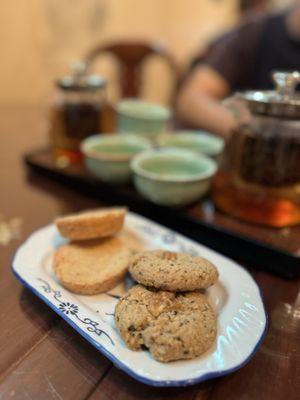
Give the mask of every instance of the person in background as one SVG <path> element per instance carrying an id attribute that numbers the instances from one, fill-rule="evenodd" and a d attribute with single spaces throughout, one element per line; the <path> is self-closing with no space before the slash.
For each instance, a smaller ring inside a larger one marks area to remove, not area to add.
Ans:
<path id="1" fill-rule="evenodd" d="M 193 63 L 191 70 L 179 89 L 175 106 L 178 119 L 186 125 L 207 130 L 228 138 L 235 125 L 232 113 L 222 105 L 221 101 L 232 93 L 249 89 L 269 89 L 273 87 L 271 73 L 274 69 L 291 70 L 300 70 L 300 0 L 296 0 L 293 6 L 284 12 L 276 15 L 260 15 L 254 14 L 235 29 L 227 33 L 214 43 L 206 57 Z"/>
<path id="2" fill-rule="evenodd" d="M 239 25 L 250 19 L 258 16 L 258 14 L 263 14 L 268 10 L 269 2 L 271 0 L 239 0 L 238 4 L 239 18 Z M 226 37 L 232 35 L 234 31 L 230 31 L 226 32 L 216 38 L 211 42 L 208 45 L 199 55 L 192 60 L 190 67 L 192 70 L 194 66 L 198 66 L 201 62 L 205 62 L 206 58 L 208 58 L 210 54 L 218 44 L 223 42 Z"/>

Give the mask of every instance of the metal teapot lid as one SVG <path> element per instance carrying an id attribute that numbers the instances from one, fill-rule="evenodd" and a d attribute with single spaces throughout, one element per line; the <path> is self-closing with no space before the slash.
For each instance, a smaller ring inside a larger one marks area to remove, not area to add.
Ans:
<path id="1" fill-rule="evenodd" d="M 71 91 L 94 91 L 98 89 L 106 87 L 106 81 L 102 76 L 96 75 L 88 74 L 88 64 L 82 61 L 76 61 L 71 64 L 70 67 L 72 71 L 72 75 L 65 76 L 57 80 L 57 84 L 61 89 Z"/>
<path id="2" fill-rule="evenodd" d="M 246 101 L 250 109 L 250 111 L 256 114 L 260 114 L 282 118 L 296 119 L 300 118 L 300 95 L 296 90 L 295 92 L 296 87 L 300 81 L 300 72 L 296 71 L 276 71 L 272 73 L 272 78 L 275 84 L 275 90 L 261 91 L 247 91 L 239 95 L 239 97 Z"/>

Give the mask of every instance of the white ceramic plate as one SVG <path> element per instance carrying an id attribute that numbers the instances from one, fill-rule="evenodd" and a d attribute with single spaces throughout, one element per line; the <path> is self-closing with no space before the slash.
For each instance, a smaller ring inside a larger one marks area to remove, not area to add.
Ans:
<path id="1" fill-rule="evenodd" d="M 113 314 L 118 297 L 123 294 L 131 283 L 129 278 L 109 293 L 93 296 L 82 296 L 71 293 L 60 285 L 53 274 L 52 265 L 53 251 L 64 241 L 53 224 L 33 233 L 18 250 L 13 261 L 12 269 L 16 277 L 39 297 L 86 339 L 106 356 L 118 367 L 140 381 L 153 386 L 185 386 L 230 373 L 243 366 L 253 356 L 264 336 L 267 324 L 265 311 L 259 290 L 253 279 L 242 267 L 221 255 L 166 228 L 137 215 L 131 213 L 127 216 L 123 237 L 127 236 L 131 241 L 135 234 L 147 249 L 163 248 L 200 255 L 208 259 L 218 267 L 220 278 L 218 283 L 208 290 L 208 296 L 218 315 L 218 335 L 214 346 L 202 356 L 193 360 L 162 363 L 155 361 L 147 350 L 135 352 L 127 348 L 115 328 Z"/>

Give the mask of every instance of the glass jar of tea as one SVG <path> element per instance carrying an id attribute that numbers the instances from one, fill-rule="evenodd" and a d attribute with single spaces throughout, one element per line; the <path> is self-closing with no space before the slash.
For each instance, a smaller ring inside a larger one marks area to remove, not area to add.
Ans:
<path id="1" fill-rule="evenodd" d="M 215 182 L 213 194 L 215 204 L 221 209 L 232 215 L 247 221 L 274 227 L 281 227 L 300 223 L 300 97 L 295 89 L 300 80 L 300 73 L 277 71 L 272 74 L 277 90 L 263 91 L 249 91 L 236 95 L 233 104 L 233 110 L 237 120 L 236 128 L 227 144 L 221 166 Z"/>
<path id="2" fill-rule="evenodd" d="M 82 140 L 90 135 L 103 132 L 103 115 L 106 104 L 106 94 L 105 92 L 106 82 L 101 76 L 88 74 L 87 68 L 87 64 L 80 62 L 77 62 L 71 65 L 73 71 L 73 75 L 61 77 L 56 83 L 57 87 L 57 95 L 51 111 L 51 121 L 50 136 L 56 160 L 63 162 L 78 162 L 81 158 L 79 147 Z"/>

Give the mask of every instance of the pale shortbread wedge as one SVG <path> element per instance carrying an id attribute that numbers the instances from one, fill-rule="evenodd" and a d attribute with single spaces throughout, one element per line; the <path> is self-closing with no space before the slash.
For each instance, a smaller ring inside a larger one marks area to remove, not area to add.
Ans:
<path id="1" fill-rule="evenodd" d="M 125 207 L 115 207 L 113 208 L 107 208 L 96 210 L 86 211 L 81 213 L 70 215 L 56 219 L 55 223 L 61 235 L 73 241 L 87 240 L 111 236 L 120 231 L 123 225 L 125 216 L 127 211 Z"/>
<path id="2" fill-rule="evenodd" d="M 123 243 L 119 238 L 109 238 L 108 239 L 88 241 L 73 243 L 61 246 L 56 252 L 54 258 L 54 271 L 61 284 L 71 291 L 80 294 L 91 295 L 109 291 L 121 282 L 126 273 L 131 256 L 131 252 Z"/>

